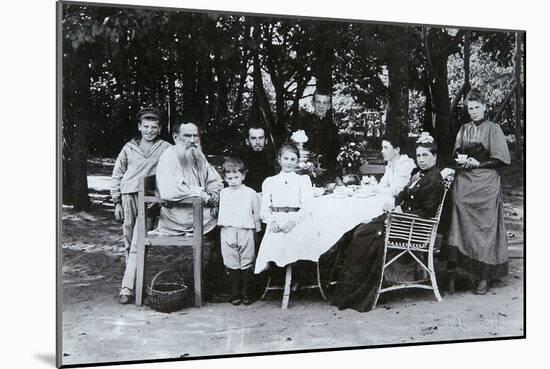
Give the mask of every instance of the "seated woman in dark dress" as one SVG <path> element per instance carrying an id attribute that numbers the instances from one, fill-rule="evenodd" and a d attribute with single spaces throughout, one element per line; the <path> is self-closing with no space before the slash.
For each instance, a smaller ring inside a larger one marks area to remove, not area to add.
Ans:
<path id="1" fill-rule="evenodd" d="M 320 259 L 321 265 L 333 265 L 335 256 L 339 254 L 338 258 L 341 265 L 337 276 L 335 290 L 330 303 L 342 309 L 351 308 L 361 312 L 371 310 L 380 281 L 384 254 L 385 222 L 388 214 L 384 214 L 367 223 L 362 223 L 347 233 L 328 251 Z M 413 173 L 411 180 L 405 188 L 397 196 L 395 202 L 396 206 L 393 211 L 411 213 L 423 218 L 435 217 L 444 191 L 444 186 L 440 171 L 436 164 L 437 158 L 435 142 L 431 136 L 422 135 L 416 146 L 416 159 L 418 167 Z"/>

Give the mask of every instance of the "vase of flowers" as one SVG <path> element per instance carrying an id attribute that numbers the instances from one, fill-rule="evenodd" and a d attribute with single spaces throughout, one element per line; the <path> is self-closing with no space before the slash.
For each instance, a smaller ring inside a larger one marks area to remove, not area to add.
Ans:
<path id="1" fill-rule="evenodd" d="M 342 168 L 344 174 L 348 174 L 357 173 L 361 165 L 362 161 L 362 153 L 366 147 L 366 143 L 349 142 L 342 146 L 340 152 L 337 157 L 337 160 Z"/>

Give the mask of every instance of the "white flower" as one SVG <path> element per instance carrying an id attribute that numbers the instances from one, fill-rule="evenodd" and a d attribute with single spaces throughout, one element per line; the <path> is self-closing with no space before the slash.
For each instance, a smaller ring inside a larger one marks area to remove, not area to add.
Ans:
<path id="1" fill-rule="evenodd" d="M 308 141 L 308 138 L 304 130 L 296 130 L 291 136 L 291 140 L 297 143 L 304 143 Z"/>
<path id="2" fill-rule="evenodd" d="M 434 138 L 431 136 L 429 132 L 421 132 L 421 133 L 416 142 L 418 143 L 427 144 L 431 144 L 434 142 Z"/>

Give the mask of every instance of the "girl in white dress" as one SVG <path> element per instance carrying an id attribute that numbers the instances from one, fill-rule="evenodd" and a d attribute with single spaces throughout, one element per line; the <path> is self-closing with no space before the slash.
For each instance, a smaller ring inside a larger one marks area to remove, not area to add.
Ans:
<path id="1" fill-rule="evenodd" d="M 310 178 L 306 175 L 299 175 L 295 173 L 299 157 L 299 151 L 297 147 L 291 144 L 283 144 L 279 150 L 278 157 L 278 162 L 281 167 L 280 173 L 274 176 L 266 178 L 262 185 L 262 198 L 260 214 L 262 221 L 268 225 L 259 249 L 255 267 L 256 275 L 268 268 L 268 262 L 274 262 L 277 266 L 282 267 L 300 260 L 317 260 L 318 253 L 310 244 L 307 229 L 310 216 L 311 203 L 313 199 L 313 191 Z"/>

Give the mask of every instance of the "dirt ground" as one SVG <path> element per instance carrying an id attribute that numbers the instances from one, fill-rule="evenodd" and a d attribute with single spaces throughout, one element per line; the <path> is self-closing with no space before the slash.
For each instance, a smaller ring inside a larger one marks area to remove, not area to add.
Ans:
<path id="1" fill-rule="evenodd" d="M 89 179 L 94 207 L 88 212 L 77 212 L 67 206 L 63 210 L 62 254 L 63 292 L 63 365 L 76 364 L 252 353 L 456 340 L 521 336 L 524 328 L 523 251 L 524 184 L 522 163 L 514 163 L 502 171 L 507 230 L 510 243 L 510 273 L 484 296 L 473 295 L 466 280 L 459 284 L 457 294 L 445 294 L 445 275 L 441 273 L 442 302 L 437 303 L 431 293 L 426 291 L 400 291 L 383 297 L 375 310 L 363 314 L 350 309 L 341 311 L 323 301 L 317 291 L 303 291 L 291 296 L 289 310 L 280 310 L 281 295 L 273 291 L 265 301 L 258 301 L 251 305 L 235 307 L 227 303 L 207 303 L 201 308 L 188 307 L 172 314 L 159 313 L 146 306 L 120 305 L 117 297 L 124 268 L 120 225 L 113 220 L 113 209 L 106 192 L 110 167 L 103 164 L 92 166 Z M 188 262 L 189 256 L 179 250 L 169 248 L 150 252 L 148 258 L 149 271 L 148 282 L 153 271 Z"/>

